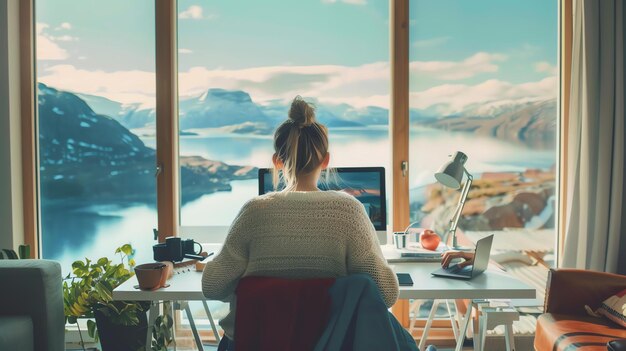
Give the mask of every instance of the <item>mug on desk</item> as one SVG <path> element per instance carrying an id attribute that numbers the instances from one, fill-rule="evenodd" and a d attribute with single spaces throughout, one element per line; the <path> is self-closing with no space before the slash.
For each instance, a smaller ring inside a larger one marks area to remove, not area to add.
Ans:
<path id="1" fill-rule="evenodd" d="M 403 249 L 407 248 L 408 238 L 409 240 L 409 234 L 405 232 L 394 232 L 393 235 L 393 241 L 396 248 L 397 249 Z"/>
<path id="2" fill-rule="evenodd" d="M 181 262 L 184 258 L 202 260 L 205 258 L 200 255 L 202 251 L 202 245 L 192 239 L 186 239 L 184 240 L 179 237 L 166 237 L 165 243 L 161 243 L 153 245 L 154 261 L 162 261 Z M 199 247 L 197 251 L 195 246 Z"/>

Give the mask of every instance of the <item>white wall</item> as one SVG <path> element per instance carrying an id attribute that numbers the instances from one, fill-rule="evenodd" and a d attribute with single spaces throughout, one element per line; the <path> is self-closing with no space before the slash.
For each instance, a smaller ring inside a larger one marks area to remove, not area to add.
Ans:
<path id="1" fill-rule="evenodd" d="M 0 0 L 0 248 L 15 248 L 23 242 L 23 215 L 22 196 L 20 118 L 19 83 L 19 0 Z"/>

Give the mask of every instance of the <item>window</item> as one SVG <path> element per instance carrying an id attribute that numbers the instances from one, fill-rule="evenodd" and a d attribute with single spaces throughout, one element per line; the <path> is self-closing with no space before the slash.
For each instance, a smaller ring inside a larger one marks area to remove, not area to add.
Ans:
<path id="1" fill-rule="evenodd" d="M 273 130 L 286 119 L 290 101 L 298 94 L 316 104 L 318 120 L 329 127 L 332 166 L 386 166 L 389 153 L 388 119 L 389 97 L 389 52 L 388 0 L 378 0 L 354 4 L 309 0 L 286 6 L 280 1 L 211 2 L 178 0 L 178 37 L 181 192 L 181 224 L 185 226 L 229 226 L 245 201 L 257 194 L 257 167 L 270 167 L 273 150 Z"/>
<path id="2" fill-rule="evenodd" d="M 98 1 L 38 0 L 35 13 L 37 34 L 36 47 L 38 116 L 39 130 L 39 166 L 42 257 L 61 261 L 64 273 L 69 273 L 72 261 L 85 257 L 113 256 L 115 248 L 129 242 L 138 248 L 136 258 L 139 262 L 151 260 L 152 228 L 156 227 L 156 187 L 154 175 L 155 153 L 154 145 L 155 117 L 151 111 L 155 104 L 154 1 L 129 1 L 122 0 Z"/>
<path id="3" fill-rule="evenodd" d="M 412 220 L 445 235 L 460 194 L 435 183 L 434 174 L 453 152 L 462 151 L 469 156 L 465 167 L 475 178 L 456 232 L 474 242 L 482 236 L 495 232 L 507 236 L 508 245 L 495 244 L 494 249 L 521 252 L 525 250 L 540 252 L 550 265 L 555 241 L 555 171 L 557 167 L 557 99 L 558 89 L 557 66 L 557 2 L 540 0 L 520 2 L 450 0 L 446 1 L 410 1 L 410 165 L 410 210 Z"/>

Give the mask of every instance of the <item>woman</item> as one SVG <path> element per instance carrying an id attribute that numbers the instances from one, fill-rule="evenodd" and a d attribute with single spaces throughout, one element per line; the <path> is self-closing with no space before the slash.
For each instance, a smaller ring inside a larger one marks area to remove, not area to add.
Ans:
<path id="1" fill-rule="evenodd" d="M 385 303 L 389 308 L 396 302 L 398 295 L 398 283 L 395 275 L 383 256 L 373 227 L 362 204 L 352 196 L 336 191 L 320 191 L 317 186 L 322 171 L 328 167 L 330 157 L 327 128 L 316 121 L 314 108 L 298 96 L 292 102 L 287 119 L 279 126 L 274 135 L 274 187 L 278 182 L 279 169 L 287 189 L 254 198 L 245 204 L 231 225 L 222 250 L 204 269 L 202 280 L 203 293 L 208 298 L 232 302 L 230 314 L 219 322 L 225 333 L 225 344 L 234 339 L 235 309 L 234 292 L 240 278 L 247 276 L 264 276 L 299 279 L 340 277 L 356 273 L 368 273 L 378 287 Z"/>

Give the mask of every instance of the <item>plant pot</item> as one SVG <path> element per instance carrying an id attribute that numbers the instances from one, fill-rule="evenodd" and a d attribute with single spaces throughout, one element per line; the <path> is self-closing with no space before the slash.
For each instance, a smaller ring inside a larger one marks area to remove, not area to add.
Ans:
<path id="1" fill-rule="evenodd" d="M 147 317 L 146 312 L 139 312 L 139 325 L 127 326 L 115 324 L 100 311 L 94 308 L 94 314 L 97 326 L 102 351 L 136 351 L 141 348 L 145 349 L 147 332 Z"/>

